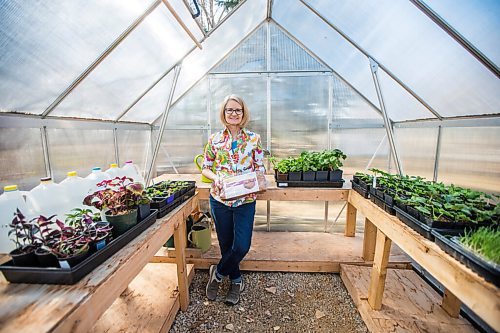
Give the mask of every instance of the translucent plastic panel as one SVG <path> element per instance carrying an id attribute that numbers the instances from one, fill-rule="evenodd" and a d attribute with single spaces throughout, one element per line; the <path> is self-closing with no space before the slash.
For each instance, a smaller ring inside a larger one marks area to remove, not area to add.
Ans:
<path id="1" fill-rule="evenodd" d="M 331 147 L 341 149 L 347 156 L 343 168 L 344 174 L 353 174 L 358 171 L 362 172 L 370 168 L 377 168 L 383 170 L 388 170 L 388 163 L 389 145 L 386 137 L 386 132 L 384 128 L 364 128 L 360 129 L 334 129 L 331 133 Z"/>
<path id="2" fill-rule="evenodd" d="M 59 182 L 66 178 L 67 171 L 76 171 L 80 177 L 86 177 L 91 171 L 92 167 L 101 167 L 103 171 L 109 168 L 110 163 L 115 163 L 115 155 L 113 130 L 95 130 L 73 129 L 48 129 L 49 154 L 54 178 L 55 182 Z"/>
<path id="3" fill-rule="evenodd" d="M 203 79 L 181 99 L 174 105 L 167 118 L 167 127 L 173 127 L 181 125 L 192 126 L 205 126 L 208 124 L 207 95 L 209 94 L 208 87 L 208 79 Z"/>
<path id="4" fill-rule="evenodd" d="M 328 77 L 324 76 L 306 77 L 276 77 L 271 79 L 271 112 L 272 154 L 277 157 L 298 156 L 302 150 L 322 150 L 328 147 Z"/>
<path id="5" fill-rule="evenodd" d="M 147 88 L 188 51 L 192 47 L 193 43 L 168 11 L 163 4 L 150 14 L 62 103 L 50 114 L 56 116 L 63 116 L 92 118 L 114 120 Z"/>
<path id="6" fill-rule="evenodd" d="M 267 29 L 266 25 L 262 25 L 254 32 L 234 50 L 231 53 L 224 61 L 213 70 L 211 72 L 225 73 L 228 72 L 258 72 L 266 70 Z"/>
<path id="7" fill-rule="evenodd" d="M 443 116 L 454 116 L 497 113 L 500 102 L 500 80 L 480 63 L 409 1 L 345 1 L 315 0 L 308 2 L 378 61 L 385 66 L 417 93 L 424 100 Z"/>
<path id="8" fill-rule="evenodd" d="M 435 156 L 438 128 L 395 128 L 395 139 L 397 143 L 399 157 L 403 165 L 403 170 L 405 174 L 412 175 L 417 175 L 425 178 L 429 180 L 433 180 Z"/>
<path id="9" fill-rule="evenodd" d="M 404 89 L 384 71 L 379 68 L 378 73 L 378 77 L 382 92 L 387 113 L 389 117 L 392 121 L 400 121 L 414 119 L 436 118 L 431 112 L 426 109 L 423 105 Z M 379 106 L 380 102 L 375 105 Z"/>
<path id="10" fill-rule="evenodd" d="M 137 165 L 142 173 L 148 168 L 146 164 L 148 156 L 151 156 L 151 146 L 150 141 L 151 132 L 147 130 L 118 130 L 117 134 L 120 162 L 121 167 L 126 161 L 131 160 Z"/>
<path id="11" fill-rule="evenodd" d="M 40 178 L 47 176 L 44 161 L 41 139 L 41 133 L 39 128 L 0 128 L 0 193 L 3 192 L 3 187 L 7 185 L 17 184 L 20 190 L 29 190 L 39 184 Z"/>
<path id="12" fill-rule="evenodd" d="M 89 64 L 93 61 L 138 17 L 151 5 L 152 1 L 131 0 L 126 2 L 118 0 L 91 2 L 83 0 L 74 1 L 0 1 L 0 71 L 2 79 L 0 81 L 0 111 L 14 111 L 41 114 Z"/>
<path id="13" fill-rule="evenodd" d="M 342 120 L 357 119 L 362 120 L 367 119 L 374 120 L 372 119 L 380 120 L 382 119 L 380 113 L 364 99 L 354 90 L 334 75 L 332 79 L 333 87 L 333 119 L 334 123 Z"/>
<path id="14" fill-rule="evenodd" d="M 203 153 L 203 149 L 207 141 L 207 130 L 165 130 L 158 155 L 156 165 L 158 175 L 165 173 L 175 173 L 175 170 L 180 173 L 200 173 L 193 161 L 196 155 Z"/>
<path id="15" fill-rule="evenodd" d="M 273 9 L 273 18 L 293 36 L 301 42 L 306 47 L 327 64 L 343 78 L 350 83 L 362 94 L 373 103 L 377 105 L 377 98 L 371 75 L 369 62 L 365 56 L 342 38 L 341 36 L 297 0 L 288 0 L 290 1 L 274 2 Z"/>
<path id="16" fill-rule="evenodd" d="M 183 68 L 180 75 L 174 98 L 174 102 L 189 89 L 212 68 L 242 40 L 265 19 L 267 1 L 263 0 L 254 0 L 250 1 L 246 1 L 221 25 L 204 41 L 202 50 L 197 49 L 190 53 L 183 61 Z"/>
<path id="17" fill-rule="evenodd" d="M 500 65 L 500 50 L 497 43 L 500 39 L 500 2 L 496 0 L 468 1 L 467 0 L 423 0 L 431 8 L 485 55 L 496 64 Z"/>
<path id="18" fill-rule="evenodd" d="M 439 160 L 438 179 L 440 181 L 490 192 L 500 193 L 500 127 L 463 127 L 461 128 L 442 128 L 441 151 Z"/>
<path id="19" fill-rule="evenodd" d="M 246 128 L 257 133 L 261 136 L 263 147 L 267 147 L 267 131 L 266 84 L 266 78 L 261 76 L 257 77 L 250 77 L 246 78 L 238 77 L 219 78 L 210 76 L 211 112 L 211 119 L 212 133 L 223 128 L 219 117 L 221 104 L 226 96 L 230 94 L 236 94 L 244 99 L 250 112 L 250 121 Z"/>
<path id="20" fill-rule="evenodd" d="M 271 39 L 271 71 L 291 71 L 314 70 L 319 70 L 330 71 L 329 69 L 320 63 L 310 55 L 300 46 L 295 42 L 281 29 L 274 24 L 269 24 Z"/>
<path id="21" fill-rule="evenodd" d="M 158 83 L 129 110 L 119 121 L 132 121 L 152 123 L 155 120 L 162 114 L 166 107 L 170 91 L 172 87 L 174 75 L 174 71 L 173 70 Z M 135 98 L 139 97 L 139 94 L 133 97 Z"/>

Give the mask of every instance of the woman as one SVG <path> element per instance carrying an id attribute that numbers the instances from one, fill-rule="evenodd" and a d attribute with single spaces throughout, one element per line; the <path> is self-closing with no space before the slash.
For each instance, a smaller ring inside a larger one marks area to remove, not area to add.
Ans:
<path id="1" fill-rule="evenodd" d="M 265 173 L 263 161 L 263 152 L 259 135 L 248 130 L 245 127 L 249 120 L 249 111 L 243 99 L 234 95 L 229 95 L 224 100 L 219 111 L 220 119 L 225 128 L 210 136 L 205 152 L 202 174 L 213 181 L 210 193 L 210 202 L 211 212 L 215 225 L 221 253 L 221 259 L 217 265 L 211 265 L 209 272 L 209 280 L 206 287 L 206 295 L 209 300 L 215 300 L 217 295 L 220 284 L 225 277 L 229 277 L 231 285 L 226 298 L 226 303 L 233 306 L 239 302 L 240 294 L 244 289 L 244 284 L 239 267 L 240 263 L 250 248 L 255 211 L 256 194 L 254 193 L 231 200 L 221 200 L 221 181 L 223 177 L 255 171 Z"/>

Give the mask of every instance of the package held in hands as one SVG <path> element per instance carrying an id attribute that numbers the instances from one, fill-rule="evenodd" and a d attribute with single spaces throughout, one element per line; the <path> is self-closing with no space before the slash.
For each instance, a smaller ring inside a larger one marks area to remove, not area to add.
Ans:
<path id="1" fill-rule="evenodd" d="M 264 175 L 256 172 L 250 172 L 248 173 L 242 174 L 234 176 L 226 177 L 222 180 L 222 188 L 221 199 L 227 200 L 237 198 L 245 195 L 262 191 L 266 191 L 266 183 Z"/>

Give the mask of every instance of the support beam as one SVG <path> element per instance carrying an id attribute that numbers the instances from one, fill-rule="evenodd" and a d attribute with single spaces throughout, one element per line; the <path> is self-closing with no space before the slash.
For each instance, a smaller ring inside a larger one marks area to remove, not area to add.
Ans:
<path id="1" fill-rule="evenodd" d="M 181 26 L 185 32 L 186 32 L 200 50 L 202 47 L 200 43 L 196 38 L 191 32 L 178 15 L 174 9 L 167 0 L 162 0 L 162 1 L 176 20 Z"/>
<path id="2" fill-rule="evenodd" d="M 44 118 L 58 106 L 79 84 L 101 63 L 122 41 L 144 20 L 156 7 L 160 4 L 161 0 L 156 0 L 149 8 L 126 29 L 118 38 L 114 40 L 112 44 L 91 64 L 66 88 L 46 110 L 42 113 L 41 117 Z"/>
<path id="3" fill-rule="evenodd" d="M 368 302 L 373 310 L 380 310 L 382 305 L 382 299 L 385 287 L 385 281 L 387 273 L 387 267 L 392 241 L 378 229 L 377 234 L 375 252 L 373 265 L 371 273 L 371 280 L 368 295 Z"/>
<path id="4" fill-rule="evenodd" d="M 47 177 L 52 177 L 52 171 L 50 158 L 49 147 L 47 129 L 45 125 L 40 128 L 41 132 L 41 138 L 42 148 L 44 159 L 44 163 Z"/>
<path id="5" fill-rule="evenodd" d="M 398 155 L 394 139 L 392 124 L 388 116 L 382 92 L 379 81 L 377 72 L 379 67 L 377 62 L 370 58 L 370 67 L 372 75 L 378 98 L 382 112 L 387 135 L 390 144 L 392 156 L 393 156 L 399 174 L 403 176 L 403 171 L 401 162 Z"/>
<path id="6" fill-rule="evenodd" d="M 366 261 L 374 261 L 375 249 L 376 243 L 377 229 L 373 223 L 367 218 L 365 218 L 364 226 L 363 249 L 362 258 Z"/>
<path id="7" fill-rule="evenodd" d="M 187 311 L 189 303 L 189 286 L 186 267 L 185 249 L 186 247 L 186 225 L 185 221 L 184 216 L 179 216 L 176 226 L 174 230 L 174 239 L 176 256 L 177 272 L 179 293 L 180 307 L 182 311 Z"/>
<path id="8" fill-rule="evenodd" d="M 358 44 L 350 38 L 341 30 L 331 22 L 324 17 L 313 7 L 304 0 L 300 0 L 300 2 L 323 21 L 340 35 L 348 42 L 369 59 L 376 59 Z M 375 60 L 384 71 L 405 90 L 417 100 L 430 112 L 436 117 L 441 120 L 442 116 L 436 111 L 411 89 L 405 84 L 394 74 L 386 67 L 382 65 L 379 61 Z"/>
<path id="9" fill-rule="evenodd" d="M 345 231 L 345 236 L 348 237 L 353 237 L 355 236 L 356 222 L 356 218 L 357 210 L 352 204 L 348 203 L 347 204 L 346 220 Z"/>
<path id="10" fill-rule="evenodd" d="M 119 150 L 118 137 L 117 128 L 114 128 L 113 131 L 114 142 L 115 158 L 115 162 L 118 166 L 120 165 Z"/>
<path id="11" fill-rule="evenodd" d="M 444 290 L 443 298 L 441 306 L 451 317 L 455 318 L 459 318 L 461 304 L 462 304 L 460 300 L 453 294 L 447 289 Z"/>
<path id="12" fill-rule="evenodd" d="M 443 126 L 438 126 L 438 131 L 437 138 L 435 155 L 434 164 L 433 181 L 436 182 L 437 182 L 438 176 L 439 164 L 441 147 L 442 127 Z"/>
<path id="13" fill-rule="evenodd" d="M 147 174 L 146 181 L 146 186 L 148 185 L 152 175 L 153 168 L 155 167 L 156 161 L 164 131 L 169 112 L 171 108 L 171 105 L 175 89 L 179 75 L 181 67 L 179 64 L 175 69 L 174 78 L 165 110 L 164 110 L 160 128 L 154 151 L 153 152 L 151 163 Z"/>

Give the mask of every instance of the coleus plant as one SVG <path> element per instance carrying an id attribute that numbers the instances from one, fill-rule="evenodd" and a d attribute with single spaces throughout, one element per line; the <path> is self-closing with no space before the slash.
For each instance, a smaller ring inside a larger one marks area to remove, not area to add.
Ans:
<path id="1" fill-rule="evenodd" d="M 144 191 L 144 186 L 140 183 L 134 183 L 131 177 L 116 177 L 110 180 L 104 180 L 96 185 L 103 188 L 85 197 L 83 203 L 88 206 L 92 206 L 102 211 L 108 211 L 108 214 L 113 215 L 121 215 L 126 214 L 135 209 L 141 204 L 150 202 L 149 198 Z"/>

